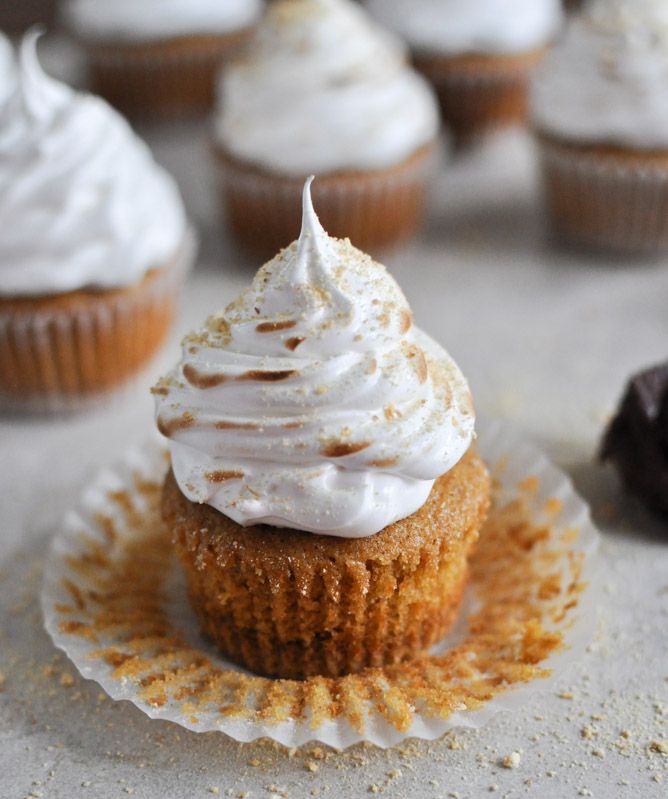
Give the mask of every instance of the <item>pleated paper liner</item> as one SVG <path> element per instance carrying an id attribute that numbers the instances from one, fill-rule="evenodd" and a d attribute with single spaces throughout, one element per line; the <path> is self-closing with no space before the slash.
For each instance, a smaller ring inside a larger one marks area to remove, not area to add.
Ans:
<path id="1" fill-rule="evenodd" d="M 219 71 L 226 62 L 237 55 L 249 36 L 250 28 L 227 33 L 188 35 L 157 42 L 109 44 L 83 40 L 82 45 L 87 59 L 92 91 L 101 95 L 127 116 L 144 121 L 179 119 L 208 112 L 214 105 L 216 80 Z"/>
<path id="2" fill-rule="evenodd" d="M 73 292 L 60 296 L 31 299 L 0 298 L 0 410 L 41 413 L 61 413 L 93 407 L 109 398 L 110 394 L 131 384 L 161 347 L 171 327 L 184 278 L 194 262 L 198 239 L 191 229 L 176 255 L 169 264 L 151 271 L 137 285 L 111 290 Z"/>
<path id="3" fill-rule="evenodd" d="M 96 680 L 112 698 L 129 700 L 152 718 L 168 719 L 192 731 L 221 731 L 242 742 L 265 736 L 291 747 L 314 740 L 339 748 L 364 740 L 387 748 L 409 737 L 433 739 L 458 726 L 480 726 L 499 710 L 518 708 L 535 690 L 544 688 L 582 655 L 593 634 L 595 592 L 592 587 L 598 536 L 590 521 L 589 512 L 565 475 L 515 434 L 495 425 L 484 428 L 478 444 L 494 478 L 494 505 L 471 564 L 471 578 L 464 609 L 456 629 L 428 655 L 396 666 L 372 669 L 336 679 L 316 677 L 302 681 L 274 680 L 255 676 L 224 660 L 200 634 L 157 506 L 168 457 L 157 443 L 129 452 L 122 462 L 102 472 L 87 490 L 55 538 L 47 564 L 42 600 L 46 626 L 56 645 L 65 651 L 84 677 Z"/>
<path id="4" fill-rule="evenodd" d="M 354 245 L 366 252 L 376 253 L 412 237 L 421 226 L 424 218 L 428 177 L 438 157 L 436 143 L 421 148 L 402 162 L 394 166 L 376 170 L 339 172 L 319 174 L 312 188 L 314 204 L 320 220 L 329 234 L 339 238 L 349 238 Z M 225 220 L 238 243 L 247 251 L 259 257 L 269 258 L 298 237 L 301 223 L 301 196 L 306 175 L 294 176 L 280 174 L 244 163 L 214 145 L 222 204 L 225 210 Z"/>
<path id="5" fill-rule="evenodd" d="M 512 126 L 522 125 L 526 122 L 529 84 L 532 72 L 544 57 L 545 49 L 514 55 L 481 55 L 473 54 L 458 56 L 416 54 L 415 66 L 430 81 L 436 92 L 443 120 L 451 131 L 457 144 L 465 145 L 484 135 Z"/>
<path id="6" fill-rule="evenodd" d="M 605 146 L 571 144 L 540 134 L 538 140 L 542 164 L 544 188 L 550 225 L 555 235 L 569 244 L 611 253 L 656 257 L 668 253 L 668 151 L 635 151 Z"/>

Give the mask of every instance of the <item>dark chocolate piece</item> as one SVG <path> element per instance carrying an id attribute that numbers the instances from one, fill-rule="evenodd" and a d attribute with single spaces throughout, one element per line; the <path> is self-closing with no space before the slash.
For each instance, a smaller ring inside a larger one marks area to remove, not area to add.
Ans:
<path id="1" fill-rule="evenodd" d="M 668 362 L 638 373 L 630 380 L 618 411 L 605 434 L 601 450 L 601 459 L 614 464 L 627 491 L 637 496 L 651 509 L 668 518 Z"/>

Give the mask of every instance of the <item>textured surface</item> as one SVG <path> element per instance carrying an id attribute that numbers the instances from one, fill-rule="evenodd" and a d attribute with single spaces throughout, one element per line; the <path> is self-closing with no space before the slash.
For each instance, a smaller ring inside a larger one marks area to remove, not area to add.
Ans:
<path id="1" fill-rule="evenodd" d="M 540 695 L 522 712 L 498 717 L 479 733 L 463 731 L 433 744 L 414 743 L 386 752 L 356 748 L 342 756 L 314 746 L 290 756 L 268 745 L 239 745 L 216 734 L 196 735 L 146 718 L 132 706 L 104 699 L 96 685 L 82 682 L 68 663 L 57 657 L 40 625 L 36 597 L 47 536 L 93 470 L 143 437 L 151 418 L 150 381 L 176 358 L 178 336 L 233 296 L 249 278 L 252 267 L 222 244 L 213 206 L 209 203 L 209 159 L 204 132 L 191 128 L 150 134 L 158 155 L 183 182 L 188 202 L 205 235 L 201 262 L 186 295 L 182 315 L 170 346 L 136 392 L 90 414 L 56 420 L 4 418 L 0 422 L 0 464 L 3 518 L 0 539 L 0 699 L 0 795 L 10 797 L 173 797 L 246 796 L 250 799 L 363 796 L 382 791 L 391 799 L 487 795 L 515 797 L 665 797 L 668 759 L 660 750 L 668 735 L 668 637 L 668 551 L 664 529 L 620 496 L 613 474 L 593 461 L 599 436 L 631 373 L 666 357 L 668 270 L 665 265 L 591 260 L 547 247 L 542 234 L 531 149 L 524 137 L 511 135 L 467 156 L 436 179 L 428 227 L 422 240 L 387 259 L 412 304 L 416 320 L 453 353 L 470 379 L 480 413 L 513 421 L 570 472 L 591 504 L 605 537 L 601 555 L 604 589 L 599 632 L 588 653 L 557 692 Z"/>

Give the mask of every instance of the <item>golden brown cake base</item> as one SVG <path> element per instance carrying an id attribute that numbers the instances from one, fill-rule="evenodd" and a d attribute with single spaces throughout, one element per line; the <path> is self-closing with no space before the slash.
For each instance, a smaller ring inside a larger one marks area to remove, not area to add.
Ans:
<path id="1" fill-rule="evenodd" d="M 428 145 L 395 167 L 373 171 L 352 171 L 318 175 L 311 189 L 315 208 L 324 228 L 335 238 L 349 238 L 355 246 L 365 251 L 377 251 L 406 239 L 416 232 L 423 220 L 426 195 L 426 180 L 434 145 Z M 238 242 L 248 251 L 260 257 L 268 258 L 297 239 L 301 224 L 301 196 L 307 175 L 296 177 L 273 173 L 245 163 L 218 149 L 217 158 L 221 172 L 222 199 L 226 212 L 226 221 Z"/>
<path id="2" fill-rule="evenodd" d="M 171 268 L 150 271 L 139 284 L 128 288 L 105 291 L 82 290 L 55 296 L 27 298 L 0 298 L 0 407 L 35 411 L 72 409 L 124 383 L 145 365 L 163 341 L 172 323 L 180 280 Z"/>
<path id="3" fill-rule="evenodd" d="M 415 58 L 415 66 L 429 79 L 436 91 L 444 121 L 453 134 L 456 143 L 464 143 L 491 130 L 522 124 L 526 121 L 528 100 L 528 84 L 532 70 L 542 60 L 545 50 L 541 49 L 532 52 L 515 55 L 471 55 L 453 56 L 417 54 Z"/>
<path id="4" fill-rule="evenodd" d="M 468 559 L 488 510 L 489 478 L 480 456 L 470 451 L 455 468 L 437 481 L 425 505 L 408 518 L 392 524 L 379 533 L 364 539 L 344 539 L 258 525 L 245 529 L 209 506 L 192 503 L 181 493 L 171 471 L 165 480 L 161 513 L 172 534 L 187 577 L 191 601 L 203 629 L 226 656 L 259 674 L 298 679 L 318 674 L 332 677 L 415 658 L 444 636 L 454 622 L 467 579 Z"/>
<path id="5" fill-rule="evenodd" d="M 105 44 L 90 42 L 84 45 L 87 56 L 92 91 L 101 95 L 125 114 L 134 118 L 173 118 L 206 112 L 213 106 L 217 74 L 221 66 L 247 39 L 250 30 L 218 35 L 195 35 L 181 37 L 161 42 L 136 44 L 120 43 Z"/>
<path id="6" fill-rule="evenodd" d="M 568 243 L 589 248 L 626 254 L 658 255 L 668 251 L 668 151 L 642 151 L 608 145 L 581 145 L 540 134 L 538 138 L 542 161 L 547 211 L 553 234 Z"/>

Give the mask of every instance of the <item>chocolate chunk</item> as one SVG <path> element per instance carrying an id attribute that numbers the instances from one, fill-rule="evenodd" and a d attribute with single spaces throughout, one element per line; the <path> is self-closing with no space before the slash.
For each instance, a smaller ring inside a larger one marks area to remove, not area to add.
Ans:
<path id="1" fill-rule="evenodd" d="M 668 518 L 668 362 L 638 373 L 630 380 L 618 411 L 605 434 L 601 450 L 601 459 L 614 464 L 627 491 L 637 496 L 650 508 Z"/>

